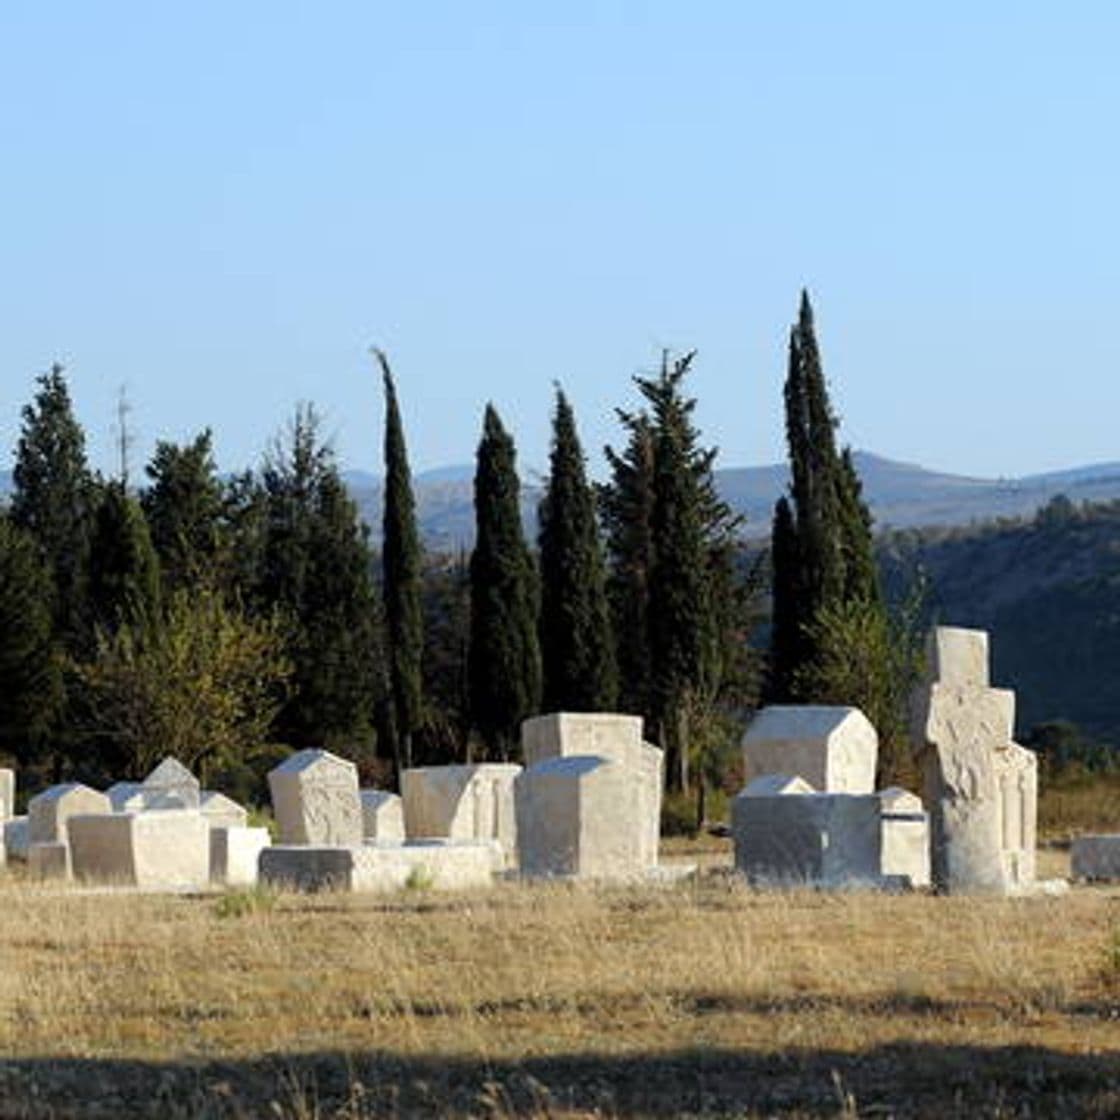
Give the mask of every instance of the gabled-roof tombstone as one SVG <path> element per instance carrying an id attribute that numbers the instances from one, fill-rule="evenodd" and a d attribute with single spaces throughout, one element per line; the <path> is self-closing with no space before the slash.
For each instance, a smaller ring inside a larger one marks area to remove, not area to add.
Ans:
<path id="1" fill-rule="evenodd" d="M 363 840 L 363 817 L 356 765 L 323 749 L 305 749 L 293 755 L 271 771 L 268 776 L 273 808 L 282 844 L 329 846 L 361 845 Z"/>
<path id="2" fill-rule="evenodd" d="M 201 794 L 200 783 L 190 771 L 175 758 L 168 756 L 146 777 L 143 783 L 146 808 L 179 808 L 196 809 L 200 807 Z"/>

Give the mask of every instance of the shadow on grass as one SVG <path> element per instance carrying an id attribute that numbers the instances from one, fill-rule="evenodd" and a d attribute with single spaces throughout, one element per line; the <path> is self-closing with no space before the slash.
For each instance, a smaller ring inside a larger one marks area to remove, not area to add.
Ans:
<path id="1" fill-rule="evenodd" d="M 351 1120 L 377 1116 L 557 1116 L 650 1117 L 691 1116 L 1110 1117 L 1120 1115 L 1120 1051 L 1072 1055 L 1034 1047 L 983 1047 L 897 1044 L 855 1053 L 832 1051 L 755 1052 L 708 1048 L 622 1055 L 575 1054 L 513 1062 L 404 1056 L 385 1052 L 284 1054 L 248 1061 L 157 1062 L 36 1058 L 0 1061 L 0 1116 L 28 1119 L 99 1116 L 239 1118 L 259 1116 Z"/>

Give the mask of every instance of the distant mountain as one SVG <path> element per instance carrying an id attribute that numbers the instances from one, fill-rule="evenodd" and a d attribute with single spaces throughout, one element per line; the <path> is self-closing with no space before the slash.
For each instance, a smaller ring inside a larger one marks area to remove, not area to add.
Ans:
<path id="1" fill-rule="evenodd" d="M 855 462 L 878 530 L 976 524 L 1002 518 L 1027 518 L 1060 493 L 1075 502 L 1120 500 L 1120 462 L 1095 464 L 1018 478 L 984 479 L 948 474 L 864 452 L 855 452 Z M 469 546 L 473 538 L 473 464 L 456 464 L 416 473 L 414 477 L 418 522 L 428 548 L 451 551 Z M 768 535 L 774 503 L 787 486 L 787 467 L 783 465 L 725 469 L 716 472 L 717 487 L 730 506 L 745 517 L 744 534 L 753 539 Z M 343 475 L 375 539 L 379 535 L 381 516 L 381 478 L 368 471 L 348 471 Z M 522 510 L 528 532 L 535 536 L 536 512 L 541 493 L 537 474 L 528 472 L 522 488 Z M 11 472 L 0 472 L 0 495 L 11 491 Z"/>

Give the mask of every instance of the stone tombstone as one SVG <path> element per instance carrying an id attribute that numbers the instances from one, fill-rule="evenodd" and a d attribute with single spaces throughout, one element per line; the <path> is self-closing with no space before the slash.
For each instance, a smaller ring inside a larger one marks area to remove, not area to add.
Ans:
<path id="1" fill-rule="evenodd" d="M 15 790 L 16 786 L 14 769 L 6 768 L 0 768 L 0 824 L 14 817 L 15 803 Z"/>
<path id="2" fill-rule="evenodd" d="M 759 710 L 742 738 L 745 781 L 749 784 L 756 777 L 774 773 L 800 776 L 821 793 L 871 794 L 874 790 L 878 743 L 876 729 L 859 709 L 851 707 L 812 705 L 774 705 Z"/>
<path id="3" fill-rule="evenodd" d="M 637 830 L 637 863 L 649 871 L 657 866 L 660 841 L 660 823 L 664 776 L 664 752 L 642 740 L 642 717 L 613 713 L 578 713 L 560 712 L 532 718 L 523 722 L 521 730 L 522 749 L 528 771 L 540 764 L 562 758 L 598 758 L 617 763 L 629 776 L 630 786 L 618 815 L 619 826 Z M 519 806 L 517 816 L 519 823 L 525 818 Z M 625 874 L 633 874 L 632 867 Z"/>
<path id="4" fill-rule="evenodd" d="M 29 846 L 27 855 L 28 871 L 31 878 L 42 881 L 51 880 L 67 880 L 70 876 L 70 861 L 68 844 L 62 840 L 52 842 L 34 843 Z"/>
<path id="5" fill-rule="evenodd" d="M 3 823 L 3 847 L 6 859 L 24 861 L 28 859 L 29 839 L 29 821 L 26 815 L 12 817 Z"/>
<path id="6" fill-rule="evenodd" d="M 1074 878 L 1091 881 L 1113 881 L 1120 880 L 1120 834 L 1097 834 L 1077 837 L 1071 843 L 1071 872 Z"/>
<path id="7" fill-rule="evenodd" d="M 113 784 L 106 790 L 106 794 L 109 798 L 113 812 L 129 812 L 140 811 L 145 808 L 145 787 L 143 783 L 122 781 Z"/>
<path id="8" fill-rule="evenodd" d="M 50 787 L 30 800 L 28 806 L 29 844 L 66 842 L 66 823 L 69 817 L 76 814 L 108 814 L 112 812 L 111 804 L 106 794 L 79 783 L 66 783 Z"/>
<path id="9" fill-rule="evenodd" d="M 67 823 L 73 877 L 80 881 L 135 887 L 151 890 L 203 890 L 210 884 L 210 826 L 199 810 L 167 809 L 163 811 L 70 816 Z"/>
<path id="10" fill-rule="evenodd" d="M 271 844 L 267 828 L 217 824 L 212 819 L 208 822 L 210 830 L 210 880 L 213 884 L 234 887 L 254 886 L 257 882 L 260 852 Z"/>
<path id="11" fill-rule="evenodd" d="M 144 809 L 182 808 L 187 810 L 200 808 L 201 794 L 200 783 L 189 770 L 174 758 L 169 756 L 163 759 L 159 764 L 143 781 Z"/>
<path id="12" fill-rule="evenodd" d="M 477 764 L 407 769 L 401 775 L 401 795 L 405 835 L 411 840 L 442 838 L 457 840 L 496 840 L 507 854 L 507 863 L 515 862 L 517 847 L 516 820 L 514 806 L 514 782 L 523 767 L 513 764 Z"/>
<path id="13" fill-rule="evenodd" d="M 248 823 L 248 810 L 226 795 L 216 791 L 202 791 L 200 799 L 200 810 L 212 828 L 246 828 Z"/>
<path id="14" fill-rule="evenodd" d="M 268 776 L 271 798 L 282 845 L 345 846 L 363 844 L 363 818 L 356 764 L 321 749 L 305 749 L 294 754 L 272 770 Z"/>
<path id="15" fill-rule="evenodd" d="M 881 829 L 882 873 L 885 878 L 906 882 L 912 888 L 928 887 L 931 881 L 930 866 L 929 818 L 920 799 L 916 795 L 898 787 L 891 787 L 878 793 L 881 810 Z"/>
<path id="16" fill-rule="evenodd" d="M 363 817 L 363 837 L 365 841 L 404 843 L 405 832 L 402 797 L 387 791 L 372 789 L 362 789 L 360 793 Z"/>
<path id="17" fill-rule="evenodd" d="M 931 871 L 934 884 L 943 891 L 1008 893 L 1029 887 L 1034 882 L 1037 823 L 1037 760 L 1035 754 L 1013 742 L 1015 693 L 989 687 L 988 636 L 984 631 L 939 627 L 932 631 L 927 642 L 927 679 L 913 694 L 911 739 L 923 778 L 923 799 L 931 815 Z"/>

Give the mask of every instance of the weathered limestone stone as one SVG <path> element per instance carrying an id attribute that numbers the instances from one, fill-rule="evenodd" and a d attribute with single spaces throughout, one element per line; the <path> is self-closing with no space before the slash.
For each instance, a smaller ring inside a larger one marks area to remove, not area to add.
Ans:
<path id="1" fill-rule="evenodd" d="M 30 843 L 27 854 L 28 870 L 31 877 L 40 880 L 67 880 L 70 874 L 69 845 L 62 841 Z"/>
<path id="2" fill-rule="evenodd" d="M 76 814 L 110 813 L 112 809 L 109 799 L 105 794 L 79 783 L 67 783 L 53 786 L 31 799 L 28 805 L 29 833 L 29 843 L 66 842 L 66 822 L 69 817 Z"/>
<path id="3" fill-rule="evenodd" d="M 144 809 L 182 808 L 187 809 L 199 809 L 201 799 L 200 783 L 189 770 L 174 758 L 169 756 L 163 759 L 159 764 L 143 781 L 145 800 Z"/>
<path id="4" fill-rule="evenodd" d="M 831 706 L 778 706 L 764 707 L 754 718 L 743 737 L 744 776 L 748 784 L 756 777 L 774 773 L 800 776 L 821 792 L 863 794 L 873 792 L 879 739 L 874 727 L 858 708 Z"/>
<path id="5" fill-rule="evenodd" d="M 342 846 L 360 845 L 362 841 L 363 820 L 357 770 L 354 763 L 321 749 L 307 749 L 295 753 L 268 774 L 271 797 L 282 845 Z"/>
<path id="6" fill-rule="evenodd" d="M 227 796 L 217 791 L 203 791 L 200 798 L 200 810 L 209 823 L 211 828 L 243 828 L 247 826 L 248 810 Z"/>
<path id="7" fill-rule="evenodd" d="M 442 838 L 457 840 L 494 840 L 500 843 L 510 865 L 516 861 L 517 837 L 513 790 L 515 779 L 522 769 L 518 764 L 478 764 L 409 769 L 402 772 L 401 783 L 405 835 L 411 840 Z"/>
<path id="8" fill-rule="evenodd" d="M 216 825 L 210 821 L 210 881 L 215 884 L 230 886 L 254 886 L 258 879 L 258 864 L 260 852 L 271 844 L 267 828 L 232 825 Z"/>
<path id="9" fill-rule="evenodd" d="M 753 797 L 786 796 L 805 794 L 816 792 L 812 786 L 801 777 L 781 774 L 768 774 L 754 779 L 742 791 L 742 796 Z"/>
<path id="10" fill-rule="evenodd" d="M 73 877 L 78 880 L 131 886 L 153 890 L 201 890 L 207 887 L 210 877 L 210 825 L 198 810 L 168 809 L 164 811 L 71 816 L 67 822 Z"/>
<path id="11" fill-rule="evenodd" d="M 749 795 L 744 791 L 732 803 L 732 824 L 736 868 L 753 883 L 769 885 L 808 885 L 829 887 L 882 886 L 880 804 L 874 795 L 807 793 L 770 796 Z"/>
<path id="12" fill-rule="evenodd" d="M 7 860 L 26 861 L 30 843 L 29 834 L 29 821 L 26 815 L 12 817 L 3 823 L 3 844 Z"/>
<path id="13" fill-rule="evenodd" d="M 524 771 L 516 781 L 516 799 L 521 872 L 531 876 L 561 876 L 623 881 L 639 877 L 656 865 L 649 862 L 647 827 L 642 815 L 645 808 L 633 770 L 618 761 L 592 756 L 565 756 L 544 761 Z"/>
<path id="14" fill-rule="evenodd" d="M 613 713 L 553 713 L 524 721 L 521 730 L 522 751 L 528 768 L 559 758 L 591 757 L 616 762 L 628 771 L 634 794 L 625 799 L 625 815 L 619 818 L 620 827 L 635 827 L 638 839 L 637 862 L 647 870 L 656 867 L 659 853 L 661 808 L 664 774 L 664 752 L 642 740 L 642 721 L 640 717 Z M 523 820 L 520 806 L 517 811 L 518 822 Z M 543 872 L 554 875 L 568 872 Z"/>
<path id="15" fill-rule="evenodd" d="M 404 842 L 405 838 L 404 814 L 401 797 L 388 791 L 369 789 L 362 789 L 360 793 L 363 817 L 363 840 Z"/>
<path id="16" fill-rule="evenodd" d="M 1074 878 L 1093 881 L 1103 881 L 1120 880 L 1120 834 L 1099 834 L 1078 837 L 1073 840 L 1071 848 L 1071 873 Z"/>
<path id="17" fill-rule="evenodd" d="M 891 787 L 878 793 L 881 810 L 881 872 L 886 879 L 894 878 L 907 883 L 913 888 L 930 886 L 929 819 L 918 796 L 898 787 Z"/>
<path id="18" fill-rule="evenodd" d="M 931 633 L 927 646 L 928 681 L 914 693 L 912 741 L 922 771 L 924 800 L 931 813 L 931 870 L 934 883 L 944 891 L 1008 893 L 1028 888 L 1034 881 L 1037 822 L 1037 756 L 1013 742 L 1014 693 L 989 687 L 986 632 L 940 627 Z"/>
<path id="19" fill-rule="evenodd" d="M 8 768 L 0 768 L 0 824 L 12 818 L 15 810 L 15 774 L 13 770 Z"/>
<path id="20" fill-rule="evenodd" d="M 401 845 L 346 847 L 276 846 L 263 849 L 260 854 L 260 882 L 282 889 L 308 891 L 331 890 L 362 892 L 393 891 L 408 887 L 431 889 L 468 889 L 489 886 L 493 882 L 494 866 L 500 852 L 495 842 L 423 841 Z"/>
<path id="21" fill-rule="evenodd" d="M 146 806 L 145 786 L 138 782 L 122 782 L 115 783 L 106 790 L 113 812 L 133 812 L 143 810 Z"/>

